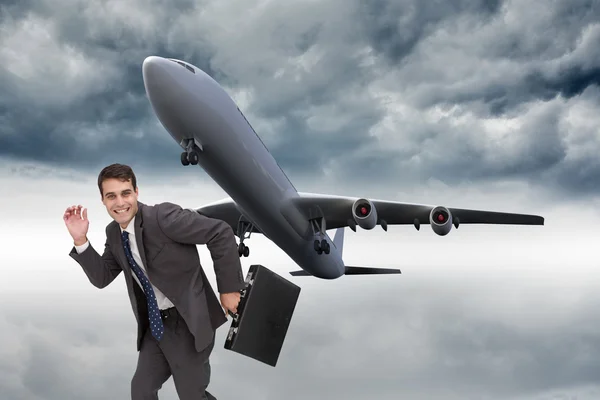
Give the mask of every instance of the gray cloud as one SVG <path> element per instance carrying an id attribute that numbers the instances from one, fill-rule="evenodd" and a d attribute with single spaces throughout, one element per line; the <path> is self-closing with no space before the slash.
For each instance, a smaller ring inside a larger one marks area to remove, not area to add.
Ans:
<path id="1" fill-rule="evenodd" d="M 117 8 L 99 4 L 38 1 L 3 3 L 0 24 L 5 33 L 0 41 L 0 53 L 4 61 L 0 76 L 0 155 L 95 172 L 108 162 L 125 161 L 164 176 L 179 167 L 179 148 L 158 124 L 145 97 L 141 75 L 141 61 L 151 53 L 186 59 L 210 73 L 232 94 L 284 169 L 292 176 L 310 177 L 326 172 L 340 178 L 367 181 L 376 175 L 383 179 L 412 183 L 432 178 L 451 183 L 514 179 L 577 194 L 595 193 L 599 172 L 594 160 L 578 151 L 582 140 L 595 149 L 599 143 L 592 133 L 600 121 L 572 123 L 571 116 L 597 104 L 599 15 L 597 3 L 589 0 L 563 1 L 549 5 L 543 2 L 453 1 L 433 5 L 412 1 L 343 2 L 334 0 L 310 3 L 271 4 L 257 9 L 244 2 L 248 11 L 241 16 L 235 3 L 176 1 L 167 5 L 132 2 Z M 572 141 L 583 130 L 589 132 L 587 137 Z"/>
<path id="2" fill-rule="evenodd" d="M 553 9 L 543 2 L 516 2 L 506 3 L 488 20 L 467 15 L 457 19 L 446 19 L 444 25 L 424 40 L 420 49 L 414 53 L 412 62 L 402 68 L 404 78 L 413 78 L 404 83 L 409 90 L 415 88 L 420 92 L 418 105 L 425 106 L 444 104 L 466 103 L 473 108 L 479 100 L 488 107 L 477 110 L 485 117 L 487 112 L 494 115 L 512 112 L 524 102 L 553 99 L 558 95 L 569 97 L 581 94 L 585 88 L 598 84 L 596 55 L 598 51 L 595 43 L 599 34 L 600 9 L 594 1 L 583 0 L 571 2 L 556 2 Z M 429 86 L 428 82 L 435 82 L 437 86 Z"/>
<path id="3" fill-rule="evenodd" d="M 411 0 L 394 1 L 378 0 L 361 3 L 355 16 L 366 33 L 367 41 L 375 51 L 385 56 L 394 67 L 405 58 L 409 56 L 422 39 L 432 34 L 446 22 L 465 16 L 471 16 L 475 18 L 481 23 L 485 23 L 499 11 L 502 2 L 498 0 L 489 0 L 471 1 L 457 0 L 427 3 Z"/>
<path id="4" fill-rule="evenodd" d="M 222 349 L 226 328 L 220 328 L 213 359 L 212 391 L 219 396 L 267 400 L 318 398 L 439 399 L 540 400 L 560 398 L 597 399 L 600 389 L 598 382 L 600 339 L 598 272 L 594 264 L 594 228 L 599 215 L 591 205 L 572 204 L 550 211 L 545 203 L 548 225 L 542 228 L 498 227 L 465 227 L 442 239 L 427 230 L 416 231 L 411 227 L 346 234 L 344 256 L 350 264 L 402 268 L 403 274 L 397 278 L 347 277 L 334 281 L 290 277 L 286 272 L 298 267 L 260 236 L 249 240 L 253 256 L 243 260 L 244 270 L 252 263 L 260 263 L 301 285 L 302 291 L 278 366 L 274 369 Z M 128 398 L 129 384 L 136 362 L 134 320 L 121 277 L 103 291 L 92 287 L 78 265 L 66 255 L 71 243 L 60 216 L 73 197 L 90 206 L 90 242 L 102 245 L 105 226 L 110 220 L 88 183 L 80 182 L 82 175 L 68 176 L 79 183 L 53 178 L 53 169 L 41 169 L 37 180 L 20 180 L 0 174 L 3 187 L 13 188 L 14 197 L 4 199 L 4 210 L 16 205 L 28 214 L 10 213 L 1 234 L 0 268 L 6 266 L 0 285 L 0 309 L 0 391 L 7 400 L 30 400 Z M 483 194 L 473 187 L 449 191 L 472 204 L 509 205 L 498 194 L 505 189 L 492 186 Z M 191 198 L 212 198 L 202 187 L 193 190 L 175 188 L 168 200 L 184 204 Z M 143 196 L 161 201 L 166 190 L 157 186 L 143 186 Z M 210 278 L 214 282 L 209 252 L 200 245 L 200 257 Z M 570 224 L 572 209 L 591 218 L 581 227 Z M 527 195 L 516 190 L 508 203 L 525 208 Z M 177 399 L 171 380 L 166 385 L 160 399 Z M 425 198 L 450 200 L 434 186 Z M 34 242 L 37 251 L 27 253 Z"/>
<path id="5" fill-rule="evenodd" d="M 548 200 L 543 194 L 529 195 L 528 185 L 553 192 L 554 199 L 570 194 L 574 208 L 585 194 L 597 194 L 600 175 L 598 130 L 600 9 L 593 0 L 486 2 L 446 1 L 435 5 L 414 1 L 353 2 L 338 0 L 276 3 L 195 1 L 149 2 L 86 2 L 27 0 L 0 2 L 0 159 L 9 174 L 38 179 L 6 201 L 7 208 L 17 204 L 38 217 L 64 209 L 36 198 L 43 189 L 71 203 L 68 185 L 43 184 L 50 178 L 90 181 L 89 202 L 96 199 L 94 179 L 100 167 L 114 161 L 131 163 L 144 177 L 166 178 L 176 167 L 180 178 L 197 177 L 197 170 L 179 168 L 179 148 L 157 123 L 145 96 L 141 75 L 141 60 L 152 54 L 186 59 L 207 71 L 230 92 L 288 174 L 324 191 L 355 195 L 385 192 L 453 206 L 490 205 L 508 211 L 538 211 L 535 202 Z M 596 270 L 583 271 L 574 257 L 595 244 L 584 238 L 586 245 L 542 242 L 524 250 L 513 240 L 497 245 L 471 259 L 502 266 L 485 270 L 493 279 L 477 273 L 479 269 L 462 267 L 458 242 L 434 250 L 411 236 L 401 238 L 404 251 L 386 260 L 366 260 L 375 264 L 405 263 L 400 281 L 368 279 L 321 282 L 298 280 L 304 290 L 277 369 L 272 369 L 221 349 L 225 332 L 221 328 L 213 361 L 213 391 L 220 397 L 268 399 L 321 398 L 546 400 L 560 398 L 599 399 L 600 345 L 599 297 L 592 286 Z M 127 397 L 136 359 L 133 320 L 124 291 L 75 291 L 62 279 L 61 297 L 17 290 L 43 282 L 30 275 L 20 280 L 5 277 L 0 310 L 0 391 L 7 400 Z M 548 223 L 570 239 L 578 232 L 569 223 L 572 210 L 565 208 L 559 222 L 543 204 Z M 21 253 L 4 251 L 0 265 L 29 274 Z M 502 255 L 522 251 L 523 268 L 502 265 Z M 210 197 L 201 186 L 195 193 L 183 185 L 179 188 L 182 199 Z M 410 261 L 425 253 L 445 270 Z M 379 241 L 354 240 L 377 254 Z M 289 261 L 267 260 L 285 275 Z M 528 264 L 552 247 L 546 264 Z M 160 399 L 177 398 L 169 381 Z M 254 248 L 258 258 L 278 252 Z M 594 209 L 577 209 L 580 215 L 595 215 Z M 16 213 L 9 215 L 10 225 L 21 221 Z M 421 194 L 412 184 L 428 183 Z M 148 196 L 163 202 L 163 191 Z M 49 257 L 35 254 L 41 266 Z M 505 201 L 507 186 L 516 193 Z M 97 226 L 98 240 L 103 239 L 103 227 Z M 47 271 L 55 280 L 62 271 Z M 104 209 L 96 208 L 96 224 Z"/>
<path id="6" fill-rule="evenodd" d="M 495 399 L 540 399 L 545 392 L 570 396 L 596 384 L 600 363 L 595 355 L 600 351 L 600 334 L 596 310 L 600 300 L 590 289 L 586 304 L 561 304 L 559 297 L 569 293 L 568 285 L 556 290 L 557 300 L 539 301 L 532 295 L 545 295 L 526 284 L 511 287 L 519 302 L 507 298 L 504 285 L 491 286 L 491 281 L 449 279 L 441 280 L 413 273 L 403 279 L 400 299 L 396 282 L 378 280 L 378 296 L 373 291 L 374 280 L 335 283 L 337 295 L 332 297 L 327 286 L 302 282 L 303 292 L 277 368 L 273 369 L 222 349 L 225 328 L 220 330 L 213 358 L 213 391 L 222 397 L 241 396 L 249 387 L 248 399 L 357 398 L 372 396 L 379 398 L 450 399 L 480 398 Z M 0 379 L 0 390 L 11 395 L 7 400 L 25 398 L 40 399 L 128 397 L 130 379 L 135 363 L 133 319 L 124 296 L 116 296 L 91 289 L 86 294 L 78 293 L 79 305 L 70 304 L 68 290 L 51 301 L 63 311 L 57 315 L 35 305 L 20 304 L 2 311 L 5 320 L 2 336 L 11 340 L 2 340 L 0 370 L 8 372 L 12 379 Z M 171 381 L 165 386 L 163 399 L 176 399 Z M 324 312 L 323 304 L 335 312 Z M 581 400 L 594 398 L 580 395 Z M 355 293 L 349 298 L 342 293 Z"/>

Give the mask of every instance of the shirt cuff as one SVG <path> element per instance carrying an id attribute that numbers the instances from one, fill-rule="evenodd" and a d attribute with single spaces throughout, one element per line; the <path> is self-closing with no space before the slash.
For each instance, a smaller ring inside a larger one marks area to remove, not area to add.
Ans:
<path id="1" fill-rule="evenodd" d="M 80 254 L 85 251 L 88 247 L 89 245 L 89 241 L 86 241 L 83 245 L 75 246 L 75 248 L 78 254 Z"/>

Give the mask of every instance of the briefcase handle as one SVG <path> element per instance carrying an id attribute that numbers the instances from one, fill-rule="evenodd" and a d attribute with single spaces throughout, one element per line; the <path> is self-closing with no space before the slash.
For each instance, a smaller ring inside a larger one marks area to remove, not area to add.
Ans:
<path id="1" fill-rule="evenodd" d="M 240 301 L 238 307 L 238 312 L 236 313 L 234 313 L 229 310 L 227 310 L 227 314 L 233 318 L 236 323 L 238 319 L 240 314 L 240 307 L 242 304 L 242 299 L 246 296 L 248 288 L 247 287 L 241 290 L 240 291 L 240 296 L 241 294 Z"/>
<path id="2" fill-rule="evenodd" d="M 227 314 L 233 318 L 235 323 L 236 322 L 237 322 L 239 318 L 240 314 L 240 308 L 239 308 L 242 304 L 242 300 L 244 299 L 253 283 L 254 283 L 253 274 L 249 273 L 246 278 L 245 282 L 247 286 L 239 291 L 241 296 L 239 305 L 238 306 L 238 313 L 233 313 L 229 310 L 227 310 Z"/>

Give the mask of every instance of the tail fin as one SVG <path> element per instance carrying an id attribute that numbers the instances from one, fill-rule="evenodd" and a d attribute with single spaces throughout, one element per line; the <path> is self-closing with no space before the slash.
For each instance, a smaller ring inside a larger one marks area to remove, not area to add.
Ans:
<path id="1" fill-rule="evenodd" d="M 333 242 L 335 246 L 339 251 L 340 255 L 343 255 L 343 251 L 344 237 L 345 229 L 346 228 L 342 227 L 337 229 L 334 237 Z"/>

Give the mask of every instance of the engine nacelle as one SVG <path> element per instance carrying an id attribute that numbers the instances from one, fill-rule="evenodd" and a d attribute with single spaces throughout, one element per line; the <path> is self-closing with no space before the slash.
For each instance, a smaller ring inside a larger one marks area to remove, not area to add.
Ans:
<path id="1" fill-rule="evenodd" d="M 452 216 L 450 212 L 446 207 L 439 206 L 432 209 L 429 217 L 432 230 L 438 235 L 443 236 L 447 235 L 451 231 L 452 225 Z"/>
<path id="2" fill-rule="evenodd" d="M 366 199 L 359 199 L 354 202 L 352 209 L 352 215 L 357 224 L 362 228 L 368 230 L 373 229 L 377 224 L 378 219 L 377 214 L 375 207 L 372 202 Z"/>

